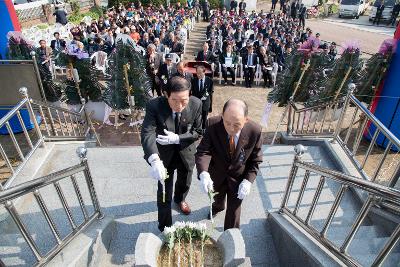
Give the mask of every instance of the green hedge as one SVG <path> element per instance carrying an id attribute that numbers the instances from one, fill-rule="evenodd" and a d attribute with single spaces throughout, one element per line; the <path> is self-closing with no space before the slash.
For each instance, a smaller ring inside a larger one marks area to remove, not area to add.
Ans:
<path id="1" fill-rule="evenodd" d="M 77 13 L 73 14 L 68 17 L 68 21 L 76 25 L 80 23 L 82 19 L 86 16 L 90 16 L 92 19 L 96 19 L 97 20 L 103 13 L 103 9 L 98 7 L 93 7 L 87 12 L 81 13 Z"/>

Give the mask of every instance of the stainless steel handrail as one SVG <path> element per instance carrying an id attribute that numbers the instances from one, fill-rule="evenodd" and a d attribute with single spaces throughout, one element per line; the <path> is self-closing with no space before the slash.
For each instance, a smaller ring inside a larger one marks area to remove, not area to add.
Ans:
<path id="1" fill-rule="evenodd" d="M 27 89 L 22 87 L 19 91 L 24 98 L 14 107 L 2 118 L 0 120 L 0 128 L 5 126 L 10 137 L 13 145 L 16 150 L 21 163 L 15 166 L 11 163 L 10 158 L 7 154 L 6 150 L 0 143 L 0 154 L 7 166 L 11 173 L 11 175 L 6 182 L 2 186 L 0 183 L 0 191 L 5 188 L 9 187 L 17 175 L 22 169 L 25 165 L 29 158 L 31 157 L 38 147 L 43 146 L 44 148 L 44 140 L 39 126 L 36 120 L 35 115 L 29 100 L 27 96 Z M 23 151 L 20 144 L 17 139 L 9 122 L 14 116 L 17 116 L 19 122 L 25 137 L 27 143 L 29 147 L 29 151 Z M 20 112 L 21 109 L 25 109 L 28 111 L 30 120 L 33 124 L 33 129 L 37 138 L 35 142 L 29 134 L 27 128 Z"/>
<path id="2" fill-rule="evenodd" d="M 0 192 L 0 203 L 4 206 L 31 250 L 37 261 L 36 266 L 41 266 L 45 265 L 64 247 L 71 241 L 82 231 L 96 219 L 102 219 L 103 217 L 87 161 L 87 151 L 84 147 L 77 148 L 77 153 L 81 160 L 80 164 L 58 171 L 49 175 L 38 178 Z M 57 243 L 47 254 L 42 254 L 33 238 L 14 205 L 13 200 L 31 193 L 33 193 L 37 203 Z M 60 235 L 57 226 L 50 213 L 45 202 L 40 193 L 40 189 L 50 185 L 54 186 L 69 221 L 72 227 L 72 231 L 67 234 L 63 239 Z M 64 180 L 70 178 L 73 185 L 76 196 L 79 200 L 79 204 L 84 216 L 82 223 L 78 225 L 75 221 L 74 216 L 67 201 L 68 196 L 64 194 L 58 181 Z M 88 214 L 81 192 L 74 174 L 83 173 L 87 187 L 88 187 L 91 200 L 94 210 L 92 214 Z"/>
<path id="3" fill-rule="evenodd" d="M 346 96 L 328 103 L 304 108 L 298 108 L 292 100 L 288 101 L 289 111 L 287 129 L 287 134 L 295 136 L 307 136 L 328 138 L 332 138 L 332 142 L 337 142 L 343 149 L 355 166 L 360 174 L 363 178 L 374 182 L 380 177 L 387 173 L 383 169 L 387 170 L 394 166 L 394 172 L 389 177 L 387 184 L 390 187 L 395 187 L 400 177 L 400 159 L 395 155 L 388 168 L 386 164 L 390 152 L 394 148 L 400 149 L 400 140 L 377 118 L 369 111 L 369 107 L 364 106 L 353 94 L 355 88 L 355 84 L 350 84 Z M 376 168 L 374 168 L 373 173 L 367 173 L 366 169 L 367 161 L 378 141 L 380 136 L 384 136 L 387 141 L 386 148 L 382 152 Z M 370 144 L 364 156 L 357 153 L 364 135 L 372 129 Z M 350 122 L 344 118 L 349 114 L 351 116 Z M 355 137 L 353 130 L 353 126 L 357 126 Z M 361 156 L 362 160 L 356 160 Z M 354 137 L 354 142 L 351 137 Z M 345 126 L 348 122 L 350 124 Z"/>
<path id="4" fill-rule="evenodd" d="M 88 134 L 93 134 L 98 145 L 101 145 L 99 139 L 95 130 L 89 114 L 85 108 L 85 100 L 82 98 L 82 105 L 78 112 L 73 111 L 44 102 L 38 100 L 34 100 L 29 97 L 27 88 L 23 87 L 19 91 L 24 98 L 4 116 L 0 120 L 0 128 L 4 126 L 6 127 L 19 157 L 19 165 L 16 167 L 12 164 L 5 148 L 0 143 L 0 155 L 4 160 L 11 174 L 7 181 L 2 186 L 0 183 L 0 190 L 4 189 L 9 187 L 15 178 L 25 165 L 28 160 L 37 149 L 39 147 L 45 145 L 45 142 L 54 141 L 85 141 Z M 24 152 L 17 137 L 13 132 L 9 122 L 14 116 L 17 116 L 30 149 Z M 37 142 L 33 141 L 29 133 L 20 113 L 21 109 L 25 109 L 29 112 L 30 120 L 34 126 L 34 130 L 37 136 Z M 35 112 L 42 118 L 42 129 L 37 122 Z"/>
<path id="5" fill-rule="evenodd" d="M 400 149 L 400 140 L 379 120 L 363 105 L 362 104 L 352 93 L 350 97 L 351 102 L 357 106 L 374 124 L 385 136 L 387 138 L 394 144 L 398 145 Z"/>
<path id="6" fill-rule="evenodd" d="M 358 267 L 362 265 L 348 253 L 347 249 L 353 240 L 357 232 L 373 206 L 385 200 L 389 200 L 393 209 L 398 210 L 400 207 L 400 191 L 352 176 L 342 173 L 330 170 L 308 162 L 304 162 L 301 158 L 305 150 L 302 145 L 295 146 L 295 156 L 284 193 L 280 209 L 280 213 L 287 215 L 289 217 L 320 243 L 328 249 L 346 265 Z M 329 228 L 347 189 L 349 188 L 356 188 L 367 192 L 369 196 L 363 205 L 357 217 L 351 227 L 345 239 L 339 247 L 327 238 L 326 234 Z M 314 211 L 319 199 L 324 185 L 327 179 L 335 181 L 339 183 L 341 187 L 336 195 L 335 199 L 323 226 L 322 230 L 317 229 L 311 225 L 311 221 Z M 310 172 L 321 176 L 306 218 L 304 219 L 297 215 L 298 207 L 307 188 L 307 184 L 310 176 Z M 396 245 L 400 239 L 400 223 L 392 233 L 386 243 L 374 260 L 372 266 L 381 266 Z M 305 170 L 305 175 L 299 192 L 297 197 L 296 206 L 292 211 L 288 206 L 288 203 L 292 190 L 293 185 L 299 169 Z"/>
<path id="7" fill-rule="evenodd" d="M 8 112 L 5 116 L 0 119 L 0 128 L 4 126 L 4 124 L 8 121 L 29 101 L 28 99 L 24 99 L 22 100 Z"/>

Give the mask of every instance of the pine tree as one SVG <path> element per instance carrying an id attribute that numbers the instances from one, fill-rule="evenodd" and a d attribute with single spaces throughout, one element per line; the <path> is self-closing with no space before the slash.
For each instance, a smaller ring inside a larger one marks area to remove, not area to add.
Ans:
<path id="1" fill-rule="evenodd" d="M 127 91 L 124 70 L 124 65 L 128 65 L 128 76 L 129 82 L 133 89 L 133 94 L 135 97 L 135 107 L 142 108 L 150 97 L 150 95 L 152 84 L 151 79 L 146 72 L 146 59 L 139 52 L 135 51 L 134 46 L 135 46 L 132 42 L 128 41 L 125 44 L 122 39 L 119 39 L 116 44 L 116 48 L 109 58 L 109 65 L 108 72 L 111 76 L 111 79 L 107 81 L 107 87 L 103 95 L 103 99 L 111 108 L 118 110 L 129 108 L 128 97 L 128 89 Z"/>
<path id="2" fill-rule="evenodd" d="M 325 79 L 321 80 L 314 85 L 315 92 L 309 99 L 306 104 L 306 106 L 313 106 L 331 101 L 335 99 L 336 95 L 341 96 L 346 94 L 348 89 L 348 84 L 358 79 L 358 76 L 363 65 L 363 62 L 360 58 L 360 49 L 353 50 L 347 49 L 337 61 L 329 75 Z M 346 79 L 341 87 L 343 79 L 347 78 Z M 347 72 L 348 74 L 346 78 Z"/>
<path id="3" fill-rule="evenodd" d="M 377 53 L 374 55 L 366 62 L 365 67 L 361 72 L 359 76 L 360 77 L 358 81 L 356 81 L 356 90 L 354 94 L 359 100 L 368 104 L 372 101 L 374 94 L 375 96 L 375 91 L 381 82 L 383 81 L 390 63 L 392 55 L 391 51 L 385 54 Z"/>
<path id="4" fill-rule="evenodd" d="M 46 65 L 38 64 L 39 71 L 45 95 L 46 100 L 51 102 L 55 102 L 61 99 L 63 90 L 62 86 L 58 83 L 54 81 L 51 73 L 49 69 Z"/>
<path id="5" fill-rule="evenodd" d="M 101 72 L 96 69 L 91 63 L 89 57 L 84 59 L 80 59 L 76 60 L 74 66 L 77 70 L 79 75 L 80 80 L 79 87 L 82 95 L 86 100 L 90 100 L 95 102 L 102 101 L 102 93 L 105 89 L 105 86 L 98 80 L 101 76 Z"/>
<path id="6" fill-rule="evenodd" d="M 279 106 L 286 105 L 289 99 L 293 92 L 296 83 L 299 79 L 301 74 L 301 68 L 304 57 L 303 53 L 298 51 L 294 51 L 286 57 L 284 72 L 280 75 L 277 76 L 276 86 L 274 88 L 268 95 L 268 102 L 280 103 Z"/>

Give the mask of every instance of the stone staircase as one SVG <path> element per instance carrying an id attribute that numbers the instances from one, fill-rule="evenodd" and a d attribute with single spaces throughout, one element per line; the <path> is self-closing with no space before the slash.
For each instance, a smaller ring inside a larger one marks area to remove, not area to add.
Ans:
<path id="1" fill-rule="evenodd" d="M 286 183 L 290 170 L 290 163 L 293 159 L 293 152 L 290 156 L 293 146 L 278 146 L 268 147 L 261 168 L 262 177 L 267 177 L 265 183 L 268 193 L 267 199 L 269 208 L 269 212 L 275 212 L 279 210 Z M 391 233 L 389 233 L 384 225 L 374 223 L 368 218 L 357 232 L 347 251 L 354 258 L 363 266 L 371 266 L 375 258 L 383 247 Z M 340 247 L 350 230 L 351 226 L 360 210 L 361 204 L 357 202 L 352 191 L 346 191 L 345 195 L 328 231 L 326 237 L 335 244 Z M 339 184 L 328 180 L 323 188 L 320 199 L 317 204 L 311 223 L 317 230 L 321 230 L 324 224 L 339 188 Z M 300 218 L 305 219 L 306 217 L 319 180 L 319 176 L 310 175 L 307 188 L 300 206 L 298 213 Z M 323 152 L 320 147 L 309 146 L 303 160 L 316 163 L 323 167 L 334 169 L 334 164 Z M 294 208 L 305 172 L 299 170 L 293 188 L 292 194 L 289 200 L 289 207 Z M 400 266 L 400 248 L 399 244 L 390 255 L 383 266 Z M 285 265 L 282 259 L 286 253 L 278 250 L 279 257 L 281 261 L 281 264 Z M 290 219 L 284 216 L 287 220 L 291 221 Z"/>
<path id="2" fill-rule="evenodd" d="M 139 233 L 144 232 L 159 233 L 157 228 L 156 183 L 148 175 L 148 167 L 144 160 L 141 147 L 117 147 L 101 148 L 88 148 L 88 162 L 103 213 L 114 218 L 114 224 L 111 238 L 106 245 L 107 253 L 102 254 L 97 266 L 134 266 L 134 246 Z M 250 257 L 253 266 L 302 266 L 299 258 L 297 264 L 288 264 L 285 258 L 289 258 L 288 253 L 297 249 L 293 247 L 280 248 L 279 239 L 277 242 L 268 214 L 279 216 L 290 222 L 284 215 L 277 214 L 294 156 L 293 146 L 278 145 L 276 146 L 264 146 L 264 161 L 260 167 L 260 172 L 249 196 L 243 203 L 241 229 L 246 245 L 246 255 Z M 4 216 L 4 210 L 0 210 L 4 217 L 0 223 L 0 257 L 7 266 L 32 266 L 35 259 L 11 219 Z M 357 233 L 348 250 L 351 256 L 358 260 L 362 266 L 370 266 L 390 234 L 384 227 L 368 220 Z M 32 195 L 27 195 L 19 200 L 15 205 L 42 252 L 48 251 L 56 243 L 44 219 L 39 213 L 39 209 Z M 34 178 L 77 164 L 79 160 L 74 151 L 81 143 L 52 144 Z M 352 223 L 360 208 L 352 193 L 347 191 L 326 237 L 337 245 L 342 243 Z M 198 180 L 193 178 L 192 187 L 187 199 L 192 208 L 192 214 L 188 216 L 181 215 L 173 206 L 173 221 L 203 221 L 207 223 L 208 203 L 207 198 L 201 193 Z M 326 182 L 311 223 L 315 228 L 321 229 L 339 187 L 335 182 Z M 62 236 L 70 231 L 67 220 L 53 188 L 40 190 L 49 205 L 49 209 Z M 308 146 L 303 159 L 328 168 L 334 168 L 333 164 L 320 147 Z M 311 176 L 298 213 L 303 219 L 306 215 L 320 177 Z M 299 171 L 289 202 L 289 207 L 294 207 L 304 174 Z M 400 250 L 397 246 L 383 266 L 399 266 L 400 258 Z M 77 199 L 68 199 L 74 218 L 78 221 L 82 219 Z M 222 232 L 224 213 L 216 216 L 216 229 Z M 66 196 L 73 195 L 73 187 L 66 182 L 62 187 Z M 83 195 L 85 203 L 89 203 L 89 194 L 84 190 Z M 300 228 L 292 238 L 302 235 Z M 312 256 L 316 252 L 311 250 L 306 253 Z M 61 266 L 53 262 L 48 266 Z M 305 245 L 301 248 L 307 251 L 308 247 Z"/>

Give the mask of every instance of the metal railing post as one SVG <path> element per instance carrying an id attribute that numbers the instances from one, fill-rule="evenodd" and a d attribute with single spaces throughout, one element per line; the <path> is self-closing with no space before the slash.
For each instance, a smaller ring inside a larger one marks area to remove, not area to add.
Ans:
<path id="1" fill-rule="evenodd" d="M 93 134 L 96 140 L 96 142 L 100 147 L 101 145 L 101 143 L 96 131 L 91 120 L 90 115 L 91 114 L 88 114 L 86 107 L 86 100 L 83 98 L 81 98 L 81 102 L 83 106 L 83 110 L 85 118 L 88 128 L 88 130 L 91 135 Z"/>
<path id="2" fill-rule="evenodd" d="M 93 182 L 92 178 L 87 161 L 87 149 L 84 147 L 78 147 L 76 151 L 77 155 L 81 159 L 81 163 L 85 166 L 84 174 L 90 194 L 94 207 L 95 212 L 99 212 L 98 219 L 100 219 L 104 218 L 104 214 L 102 213 L 98 199 Z"/>
<path id="3" fill-rule="evenodd" d="M 301 158 L 304 153 L 305 149 L 303 145 L 297 144 L 294 149 L 296 155 L 295 156 L 291 171 L 290 172 L 286 186 L 285 192 L 284 194 L 279 212 L 282 213 L 284 208 L 286 207 L 288 201 L 295 177 L 296 176 L 298 167 L 296 165 L 297 162 L 301 160 Z"/>
<path id="4" fill-rule="evenodd" d="M 36 58 L 36 53 L 35 51 L 31 51 L 30 55 L 31 55 L 33 62 L 34 68 L 36 75 L 39 86 L 40 92 L 45 103 L 47 104 L 47 101 L 43 85 L 41 78 L 39 69 Z"/>
<path id="5" fill-rule="evenodd" d="M 337 139 L 340 133 L 341 127 L 342 129 L 342 124 L 347 110 L 350 100 L 350 98 L 355 89 L 355 85 L 354 83 L 350 83 L 348 87 L 349 89 L 346 96 L 342 112 L 340 115 L 335 131 L 333 137 L 332 141 L 334 143 Z"/>
<path id="6" fill-rule="evenodd" d="M 11 216 L 21 233 L 29 247 L 32 251 L 36 259 L 39 261 L 43 258 L 42 257 L 36 244 L 32 237 L 29 233 L 25 225 L 21 219 L 19 215 L 12 202 L 8 200 L 5 204 L 5 207 Z"/>
<path id="7" fill-rule="evenodd" d="M 26 99 L 27 99 L 27 109 L 30 116 L 30 118 L 34 125 L 35 130 L 37 133 L 38 138 L 41 140 L 42 146 L 43 148 L 45 145 L 45 144 L 43 136 L 41 132 L 41 130 L 38 124 L 29 98 L 28 91 L 29 90 L 25 87 L 22 87 L 19 89 L 19 93 Z"/>
<path id="8" fill-rule="evenodd" d="M 293 110 L 292 106 L 293 102 L 293 96 L 291 96 L 288 103 L 288 116 L 287 131 L 287 135 L 292 135 L 293 128 L 292 125 L 292 114 Z"/>
<path id="9" fill-rule="evenodd" d="M 376 197 L 374 196 L 369 196 L 365 203 L 363 205 L 358 215 L 353 224 L 349 233 L 345 239 L 341 247 L 340 248 L 340 252 L 345 253 L 346 253 L 347 249 L 354 237 L 362 223 L 368 214 L 369 211 L 371 206 L 376 202 Z"/>

